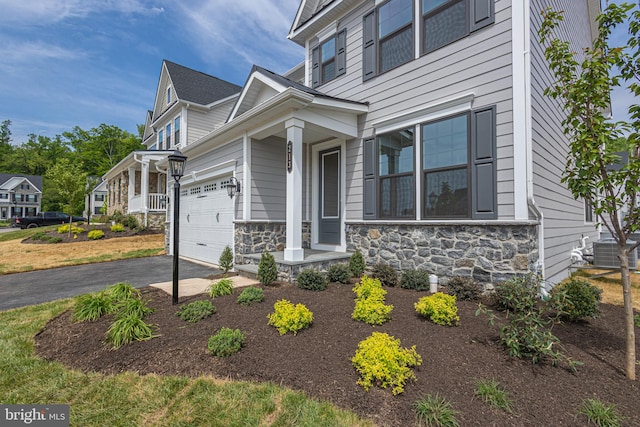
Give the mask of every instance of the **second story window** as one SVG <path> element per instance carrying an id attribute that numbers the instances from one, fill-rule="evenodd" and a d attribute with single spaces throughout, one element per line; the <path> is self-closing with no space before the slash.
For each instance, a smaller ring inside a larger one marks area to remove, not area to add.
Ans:
<path id="1" fill-rule="evenodd" d="M 421 53 L 426 54 L 441 48 L 474 32 L 494 22 L 494 0 L 388 0 L 372 11 L 364 16 L 363 29 L 363 80 L 367 80 L 410 61 L 415 57 L 414 46 L 420 41 Z M 414 30 L 414 8 L 418 8 L 422 16 L 419 29 Z"/>
<path id="2" fill-rule="evenodd" d="M 180 142 L 180 116 L 179 116 L 175 118 L 174 123 L 174 144 L 179 146 Z"/>
<path id="3" fill-rule="evenodd" d="M 158 150 L 163 150 L 164 130 L 160 130 L 158 134 Z"/>
<path id="4" fill-rule="evenodd" d="M 334 79 L 337 77 L 346 73 L 346 30 L 342 30 L 334 36 L 323 42 L 312 51 L 312 86 L 316 87 Z"/>
<path id="5" fill-rule="evenodd" d="M 171 96 L 172 98 L 171 91 L 171 87 L 169 87 L 167 88 L 166 101 L 167 105 L 171 103 Z"/>
<path id="6" fill-rule="evenodd" d="M 166 127 L 166 143 L 165 145 L 166 149 L 170 149 L 171 145 L 171 124 L 169 123 Z"/>

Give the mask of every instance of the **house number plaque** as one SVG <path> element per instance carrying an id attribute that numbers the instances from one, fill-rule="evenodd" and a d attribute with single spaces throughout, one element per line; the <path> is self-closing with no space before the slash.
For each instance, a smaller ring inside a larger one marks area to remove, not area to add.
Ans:
<path id="1" fill-rule="evenodd" d="M 290 141 L 288 141 L 287 146 L 287 170 L 290 174 L 292 170 L 292 161 L 293 151 L 292 142 Z"/>

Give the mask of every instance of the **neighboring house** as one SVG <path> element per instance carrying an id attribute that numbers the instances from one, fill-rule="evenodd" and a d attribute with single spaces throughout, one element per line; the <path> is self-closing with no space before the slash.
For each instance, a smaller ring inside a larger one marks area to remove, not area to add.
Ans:
<path id="1" fill-rule="evenodd" d="M 103 176 L 107 184 L 108 215 L 117 212 L 133 214 L 144 224 L 151 227 L 158 227 L 164 224 L 167 209 L 166 196 L 167 183 L 165 169 L 157 167 L 157 162 L 164 159 L 175 149 L 179 149 L 202 137 L 216 127 L 223 124 L 241 88 L 233 84 L 165 60 L 163 61 L 153 110 L 147 113 L 142 143 L 147 146 L 147 150 L 134 151 Z"/>
<path id="2" fill-rule="evenodd" d="M 244 86 L 240 88 L 227 118 L 178 145 L 188 158 L 185 174 L 181 180 L 180 255 L 216 264 L 225 245 L 233 247 L 237 264 L 256 263 L 262 250 L 282 251 L 281 271 L 294 275 L 301 262 L 310 262 L 321 251 L 343 254 L 360 248 L 369 266 L 382 261 L 399 269 L 424 268 L 442 277 L 469 276 L 493 284 L 515 275 L 537 270 L 552 284 L 567 276 L 571 251 L 581 234 L 597 234 L 583 200 L 575 200 L 560 180 L 568 152 L 568 143 L 562 132 L 562 105 L 544 96 L 543 90 L 553 81 L 535 34 L 541 23 L 540 11 L 549 5 L 564 11 L 563 36 L 569 37 L 575 52 L 589 46 L 597 30 L 595 18 L 601 9 L 598 0 L 382 0 L 302 0 L 288 38 L 306 49 L 304 63 L 282 76 L 254 65 Z M 161 117 L 159 105 L 171 86 L 163 76 L 174 76 L 164 61 L 154 110 L 147 118 L 148 140 L 160 144 L 164 137 L 152 138 L 150 127 L 160 130 L 179 113 L 184 126 L 191 126 L 191 109 L 181 108 Z M 232 199 L 221 193 L 234 179 L 240 182 L 239 191 Z M 182 101 L 178 85 L 174 83 L 177 98 Z M 160 160 L 157 167 L 166 168 L 166 161 Z"/>
<path id="3" fill-rule="evenodd" d="M 11 174 L 0 173 L 0 220 L 7 220 L 13 217 L 34 215 L 40 212 L 42 193 L 42 176 Z"/>
<path id="4" fill-rule="evenodd" d="M 89 220 L 93 217 L 102 215 L 103 211 L 103 206 L 105 206 L 107 202 L 107 195 L 108 191 L 107 186 L 107 181 L 100 179 L 99 183 L 97 184 L 85 198 L 85 209 L 84 216 Z M 90 181 L 95 183 L 97 181 Z"/>

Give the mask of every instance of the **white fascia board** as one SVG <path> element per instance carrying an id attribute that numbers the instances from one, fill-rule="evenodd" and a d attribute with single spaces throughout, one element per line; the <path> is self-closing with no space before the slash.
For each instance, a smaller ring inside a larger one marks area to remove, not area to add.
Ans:
<path id="1" fill-rule="evenodd" d="M 336 9 L 340 3 L 341 3 L 345 0 L 334 0 L 331 4 L 324 8 L 317 14 L 310 19 L 303 25 L 296 29 L 292 29 L 287 36 L 287 38 L 299 44 L 295 39 L 303 33 L 317 20 Z M 296 19 L 300 19 L 297 16 Z"/>
<path id="2" fill-rule="evenodd" d="M 277 83 L 263 74 L 257 71 L 254 71 L 249 78 L 246 85 L 242 90 L 238 97 L 238 101 L 234 107 L 230 115 L 231 120 L 235 119 L 238 110 L 242 105 L 247 94 L 251 87 L 256 84 L 261 83 L 266 85 L 272 88 L 276 91 L 280 93 L 284 92 L 287 88 L 282 85 Z"/>
<path id="3" fill-rule="evenodd" d="M 240 92 L 230 96 L 229 97 L 218 100 L 204 106 L 205 108 L 210 109 L 238 98 L 240 96 Z"/>
<path id="4" fill-rule="evenodd" d="M 320 107 L 326 107 L 330 109 L 335 110 L 348 111 L 360 114 L 363 113 L 367 113 L 369 110 L 369 106 L 366 104 L 346 102 L 337 99 L 333 99 L 321 97 L 316 96 L 312 101 L 312 105 Z"/>
<path id="5" fill-rule="evenodd" d="M 475 93 L 466 93 L 464 94 L 438 101 L 416 109 L 406 111 L 390 117 L 386 117 L 372 122 L 372 126 L 375 128 L 377 133 L 383 133 L 411 126 L 462 112 L 471 111 Z"/>

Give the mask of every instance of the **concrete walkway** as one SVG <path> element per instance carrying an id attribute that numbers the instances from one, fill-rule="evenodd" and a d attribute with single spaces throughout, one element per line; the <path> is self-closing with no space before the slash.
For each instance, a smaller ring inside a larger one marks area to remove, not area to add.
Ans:
<path id="1" fill-rule="evenodd" d="M 189 279 L 178 280 L 178 291 L 179 297 L 183 297 L 196 295 L 207 292 L 210 285 L 215 282 L 215 280 L 196 278 Z M 259 284 L 259 282 L 255 280 L 240 276 L 233 276 L 229 278 L 232 280 L 234 288 L 245 287 Z M 167 281 L 169 282 L 164 282 L 152 284 L 150 286 L 161 289 L 169 295 L 173 296 L 173 281 Z"/>

